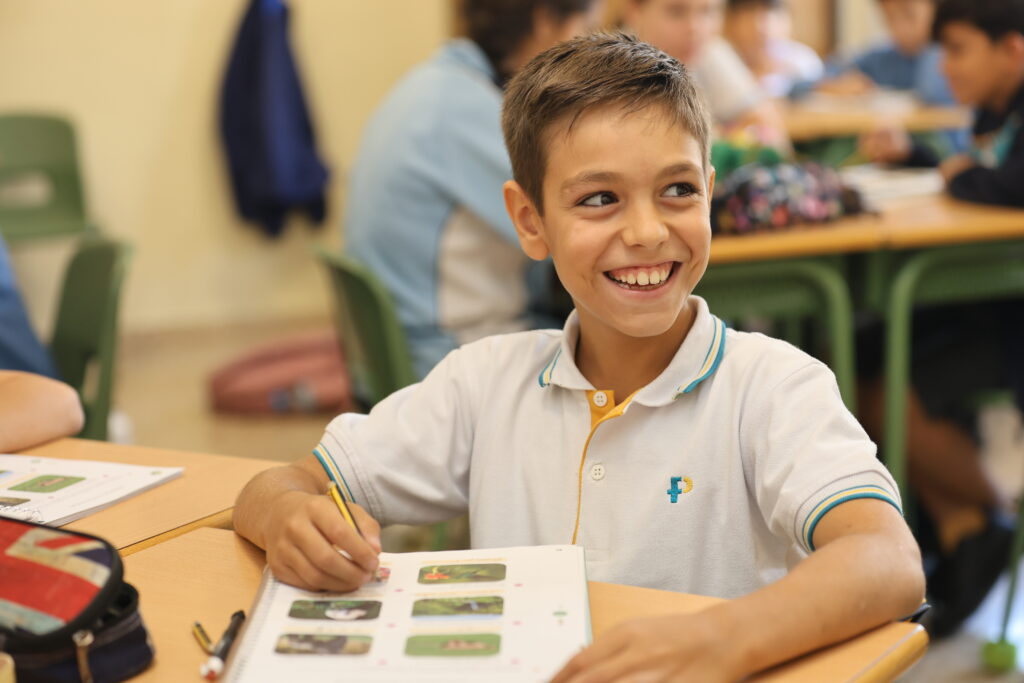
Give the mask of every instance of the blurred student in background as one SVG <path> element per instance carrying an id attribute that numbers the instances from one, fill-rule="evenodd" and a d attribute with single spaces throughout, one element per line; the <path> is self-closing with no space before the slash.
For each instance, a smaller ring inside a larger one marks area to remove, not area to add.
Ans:
<path id="1" fill-rule="evenodd" d="M 463 0 L 461 10 L 468 37 L 451 41 L 430 59 L 407 74 L 391 91 L 368 123 L 351 176 L 343 239 L 348 253 L 369 267 L 393 295 L 411 350 L 415 370 L 421 377 L 456 346 L 485 336 L 543 326 L 561 327 L 562 321 L 545 317 L 543 310 L 551 269 L 531 267 L 519 249 L 516 234 L 504 207 L 502 185 L 512 174 L 500 127 L 501 92 L 507 79 L 539 52 L 596 26 L 602 0 Z"/>
<path id="2" fill-rule="evenodd" d="M 0 237 L 0 453 L 9 453 L 57 438 L 76 434 L 82 428 L 83 414 L 77 393 L 70 387 L 52 378 L 56 376 L 56 370 L 47 350 L 33 331 L 16 283 L 4 241 Z"/>
<path id="3" fill-rule="evenodd" d="M 771 98 L 788 98 L 799 85 L 807 86 L 820 80 L 824 73 L 824 65 L 817 53 L 806 45 L 790 38 L 791 24 L 788 8 L 785 0 L 728 0 L 723 34 L 759 83 L 763 91 Z"/>
<path id="4" fill-rule="evenodd" d="M 1011 536 L 1008 520 L 999 512 L 1013 509 L 1005 493 L 984 471 L 972 432 L 974 416 L 965 402 L 982 392 L 1002 388 L 1013 390 L 1019 409 L 1024 409 L 1024 301 L 1014 300 L 917 311 L 914 316 L 913 393 L 908 398 L 908 461 L 912 484 L 933 525 L 941 561 L 929 582 L 936 603 L 934 635 L 949 634 L 979 604 L 1006 564 Z M 953 156 L 940 165 L 951 195 L 964 200 L 1024 207 L 1024 0 L 942 0 L 935 18 L 934 35 L 942 43 L 943 67 L 958 101 L 977 108 L 974 129 L 974 144 L 970 154 Z M 940 162 L 928 149 L 914 143 L 906 132 L 893 129 L 886 136 L 876 135 L 868 149 L 878 160 L 933 165 Z M 864 418 L 870 433 L 881 429 L 882 389 L 878 379 L 865 385 L 861 404 L 869 407 Z M 870 373 L 872 365 L 858 357 L 858 368 Z"/>
<path id="5" fill-rule="evenodd" d="M 865 94 L 879 87 L 911 92 L 924 103 L 938 105 L 952 104 L 953 100 L 949 87 L 941 71 L 939 47 L 933 42 L 931 30 L 938 0 L 878 0 L 890 38 L 884 42 L 829 69 L 835 76 L 820 84 L 819 89 L 825 92 L 849 95 Z"/>
<path id="6" fill-rule="evenodd" d="M 37 337 L 32 327 L 19 291 L 17 286 L 5 243 L 0 236 L 0 370 L 18 370 L 53 377 L 57 376 L 56 368 L 47 350 Z"/>
<path id="7" fill-rule="evenodd" d="M 778 108 L 762 90 L 754 76 L 721 34 L 725 0 L 627 0 L 624 15 L 626 27 L 643 40 L 666 52 L 684 64 L 692 74 L 706 100 L 716 124 L 724 132 L 742 129 L 754 130 L 757 141 L 766 145 L 787 148 L 789 144 Z"/>

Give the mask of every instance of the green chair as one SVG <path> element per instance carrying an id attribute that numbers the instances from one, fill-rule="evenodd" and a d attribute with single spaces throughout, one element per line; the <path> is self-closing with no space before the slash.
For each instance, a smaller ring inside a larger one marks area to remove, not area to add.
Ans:
<path id="1" fill-rule="evenodd" d="M 66 269 L 50 349 L 62 379 L 77 390 L 82 400 L 86 419 L 80 437 L 105 441 L 112 398 L 116 352 L 118 312 L 121 288 L 131 251 L 128 245 L 110 240 L 92 237 L 81 242 Z"/>
<path id="2" fill-rule="evenodd" d="M 845 279 L 841 262 L 827 259 L 801 259 L 711 266 L 694 292 L 708 300 L 710 310 L 727 319 L 755 315 L 785 322 L 807 318 L 817 318 L 821 327 L 828 332 L 830 363 L 845 404 L 854 411 L 856 403 L 856 388 L 853 343 L 853 318 L 851 298 Z M 789 341 L 796 343 L 797 334 L 789 334 Z"/>
<path id="3" fill-rule="evenodd" d="M 344 255 L 318 247 L 315 254 L 327 270 L 331 281 L 335 310 L 336 329 L 350 373 L 356 398 L 366 407 L 371 407 L 392 393 L 417 381 L 413 368 L 404 331 L 399 323 L 391 295 L 368 269 Z"/>
<path id="4" fill-rule="evenodd" d="M 393 392 L 418 381 L 413 369 L 404 331 L 399 323 L 391 295 L 368 269 L 344 255 L 318 247 L 314 253 L 328 271 L 335 307 L 335 324 L 357 400 L 369 408 Z M 440 523 L 433 526 L 432 550 L 443 550 L 448 544 L 448 523 Z"/>
<path id="5" fill-rule="evenodd" d="M 73 129 L 66 119 L 52 116 L 19 114 L 15 115 L 0 115 L 0 233 L 9 241 L 56 235 L 75 235 L 95 233 L 96 229 L 86 217 L 82 184 Z"/>

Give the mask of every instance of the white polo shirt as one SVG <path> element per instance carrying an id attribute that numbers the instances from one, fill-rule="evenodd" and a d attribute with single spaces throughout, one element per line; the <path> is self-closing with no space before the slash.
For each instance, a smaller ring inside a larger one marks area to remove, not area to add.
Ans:
<path id="1" fill-rule="evenodd" d="M 733 598 L 777 580 L 809 552 L 816 523 L 834 506 L 854 498 L 878 498 L 899 507 L 898 489 L 875 455 L 875 447 L 842 402 L 833 376 L 826 366 L 788 344 L 760 335 L 729 330 L 694 296 L 699 308 L 693 327 L 668 367 L 657 379 L 617 405 L 611 391 L 596 391 L 573 363 L 579 325 L 574 312 L 563 331 L 534 331 L 486 338 L 454 351 L 420 383 L 401 390 L 376 406 L 369 415 L 343 414 L 330 422 L 321 445 L 337 464 L 354 499 L 382 523 L 430 524 L 469 511 L 473 547 L 577 543 L 585 546 L 589 579 Z"/>

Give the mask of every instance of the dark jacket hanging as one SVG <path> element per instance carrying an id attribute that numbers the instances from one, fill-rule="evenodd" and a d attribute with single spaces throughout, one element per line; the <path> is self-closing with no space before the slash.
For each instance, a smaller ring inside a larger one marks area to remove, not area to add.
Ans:
<path id="1" fill-rule="evenodd" d="M 229 61 L 222 92 L 220 121 L 237 208 L 243 218 L 259 223 L 270 236 L 277 236 L 282 231 L 287 213 L 291 209 L 302 209 L 318 224 L 325 215 L 325 188 L 328 172 L 316 151 L 314 134 L 287 36 L 288 9 L 282 0 L 252 0 L 244 16 Z"/>

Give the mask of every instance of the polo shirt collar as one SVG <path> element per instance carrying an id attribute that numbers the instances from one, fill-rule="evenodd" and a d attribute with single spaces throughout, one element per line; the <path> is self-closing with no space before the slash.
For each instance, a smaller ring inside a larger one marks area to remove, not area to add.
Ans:
<path id="1" fill-rule="evenodd" d="M 689 332 L 668 366 L 655 380 L 636 393 L 633 402 L 653 407 L 665 405 L 692 392 L 718 369 L 725 352 L 725 324 L 711 313 L 705 301 L 698 296 L 690 296 L 697 308 L 694 322 Z M 559 386 L 567 389 L 588 391 L 596 389 L 581 373 L 575 363 L 575 350 L 579 335 L 578 313 L 574 310 L 569 316 L 563 329 L 562 339 L 559 347 L 537 377 L 540 387 Z"/>

